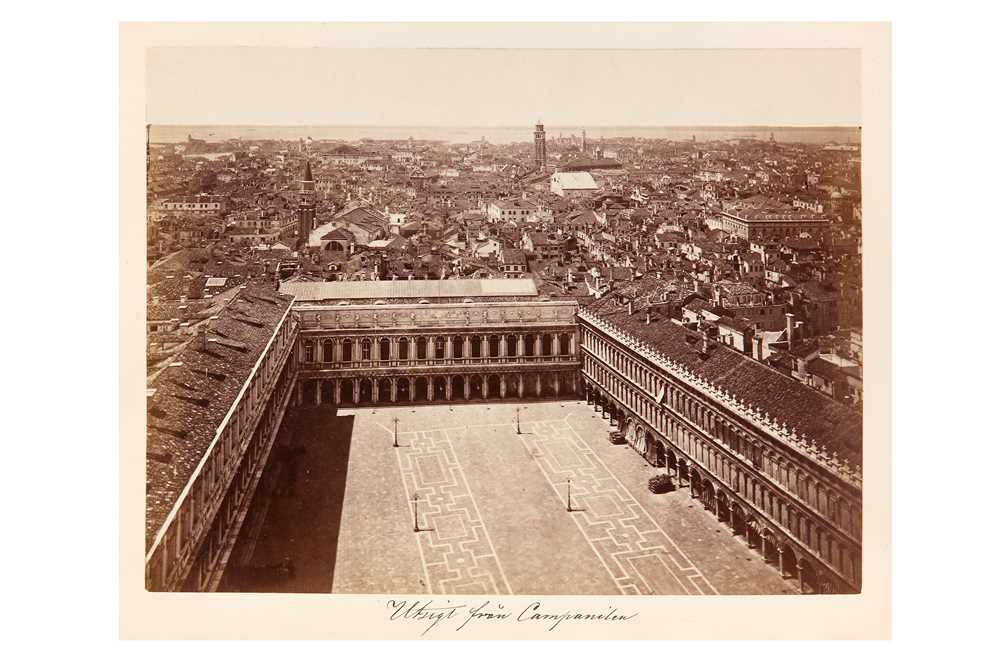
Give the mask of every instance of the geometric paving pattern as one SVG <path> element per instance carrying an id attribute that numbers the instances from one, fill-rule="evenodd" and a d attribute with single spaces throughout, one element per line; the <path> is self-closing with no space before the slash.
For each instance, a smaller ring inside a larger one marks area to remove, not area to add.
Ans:
<path id="1" fill-rule="evenodd" d="M 494 548 L 464 474 L 445 430 L 399 433 L 400 447 L 396 449 L 398 463 L 412 512 L 412 496 L 418 494 L 417 509 L 420 531 L 415 533 L 421 556 L 426 580 L 431 592 L 437 594 L 512 594 L 511 588 L 501 568 Z"/>
<path id="2" fill-rule="evenodd" d="M 579 437 L 566 420 L 522 422 L 522 442 L 538 465 L 553 491 L 565 507 L 568 491 L 571 497 L 572 516 L 578 528 L 623 594 L 644 595 L 719 594 L 715 588 L 608 469 L 583 439 Z"/>

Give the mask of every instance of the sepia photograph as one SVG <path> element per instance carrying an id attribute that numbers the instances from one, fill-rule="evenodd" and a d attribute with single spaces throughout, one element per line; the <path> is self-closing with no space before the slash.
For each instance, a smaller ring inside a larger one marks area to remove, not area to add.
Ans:
<path id="1" fill-rule="evenodd" d="M 213 2 L 19 6 L 5 33 L 7 227 L 41 229 L 26 252 L 11 234 L 7 380 L 5 563 L 13 661 L 166 665 L 322 663 L 490 666 L 806 662 L 809 666 L 981 662 L 993 632 L 993 576 L 968 560 L 995 552 L 987 524 L 992 485 L 967 473 L 995 469 L 989 298 L 998 232 L 989 215 L 997 152 L 990 66 L 996 21 L 972 2 L 949 5 L 950 13 L 883 1 L 675 4 L 437 0 L 427 3 Z"/>
<path id="2" fill-rule="evenodd" d="M 411 624 L 414 637 L 503 621 L 587 631 L 636 621 L 635 597 L 817 597 L 847 604 L 869 587 L 864 529 L 869 485 L 864 456 L 875 445 L 886 461 L 889 443 L 865 437 L 865 236 L 888 216 L 865 216 L 867 158 L 862 47 L 763 48 L 660 47 L 404 48 L 295 44 L 151 44 L 142 46 L 144 181 L 145 402 L 143 447 L 142 595 L 225 593 L 226 604 L 297 595 L 376 600 L 384 622 Z M 869 332 L 880 346 L 886 329 L 876 320 Z M 868 390 L 888 394 L 884 377 Z"/>

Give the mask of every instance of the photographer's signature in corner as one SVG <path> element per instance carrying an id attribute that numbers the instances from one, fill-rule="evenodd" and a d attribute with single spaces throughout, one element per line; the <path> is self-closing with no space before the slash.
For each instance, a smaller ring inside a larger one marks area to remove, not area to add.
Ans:
<path id="1" fill-rule="evenodd" d="M 537 601 L 510 610 L 503 603 L 491 600 L 473 605 L 449 602 L 396 600 L 387 601 L 390 621 L 404 621 L 426 625 L 421 636 L 438 627 L 453 626 L 455 631 L 460 631 L 475 623 L 492 622 L 527 622 L 544 623 L 549 631 L 553 631 L 564 623 L 581 622 L 626 622 L 636 617 L 638 613 L 627 614 L 612 606 L 601 612 L 588 612 L 573 610 L 550 610 Z"/>

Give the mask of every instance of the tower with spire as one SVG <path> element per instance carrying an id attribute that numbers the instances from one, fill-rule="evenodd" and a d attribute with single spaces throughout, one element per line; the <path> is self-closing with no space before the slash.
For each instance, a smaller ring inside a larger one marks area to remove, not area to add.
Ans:
<path id="1" fill-rule="evenodd" d="M 544 127 L 540 120 L 536 124 L 534 134 L 535 151 L 534 164 L 536 171 L 542 171 L 545 169 L 546 161 L 546 143 Z"/>
<path id="2" fill-rule="evenodd" d="M 298 233 L 297 246 L 299 250 L 304 250 L 308 242 L 310 233 L 315 227 L 316 198 L 315 184 L 311 170 L 311 163 L 307 160 L 303 179 L 299 182 L 298 201 Z"/>

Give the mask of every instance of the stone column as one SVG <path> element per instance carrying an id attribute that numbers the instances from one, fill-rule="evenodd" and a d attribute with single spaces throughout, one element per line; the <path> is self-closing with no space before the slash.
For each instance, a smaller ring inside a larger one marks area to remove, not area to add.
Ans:
<path id="1" fill-rule="evenodd" d="M 372 403 L 379 403 L 379 380 L 376 378 L 372 378 Z"/>
<path id="2" fill-rule="evenodd" d="M 518 397 L 523 399 L 524 393 L 524 380 L 523 375 L 519 374 L 517 378 Z"/>
<path id="3" fill-rule="evenodd" d="M 398 382 L 398 378 L 391 378 L 390 400 L 393 403 L 397 402 Z"/>
<path id="4" fill-rule="evenodd" d="M 540 374 L 536 374 L 535 379 L 535 397 L 540 397 L 542 393 L 542 380 Z M 537 350 L 537 343 L 536 348 Z"/>
<path id="5" fill-rule="evenodd" d="M 427 385 L 427 396 L 428 402 L 433 402 L 434 396 L 434 376 L 430 376 Z"/>
<path id="6" fill-rule="evenodd" d="M 538 334 L 540 335 L 536 335 L 534 342 L 534 357 L 540 357 L 542 353 L 542 334 Z"/>
<path id="7" fill-rule="evenodd" d="M 353 388 L 354 404 L 357 405 L 360 401 L 360 379 L 352 379 Z"/>
<path id="8" fill-rule="evenodd" d="M 316 405 L 320 405 L 322 400 L 322 381 L 318 380 L 315 383 L 315 393 L 314 400 Z"/>
<path id="9" fill-rule="evenodd" d="M 471 336 L 466 334 L 463 338 L 463 357 L 467 358 L 471 357 L 472 348 L 471 343 Z"/>
<path id="10" fill-rule="evenodd" d="M 341 381 L 338 379 L 334 381 L 334 405 L 340 405 L 342 399 L 341 396 Z"/>
<path id="11" fill-rule="evenodd" d="M 517 341 L 517 357 L 523 357 L 525 353 L 525 343 L 523 334 L 518 334 Z"/>
<path id="12" fill-rule="evenodd" d="M 782 548 L 777 549 L 778 555 L 778 571 L 783 579 L 785 575 L 783 564 L 784 560 L 784 549 Z"/>
<path id="13" fill-rule="evenodd" d="M 508 356 L 507 345 L 507 339 L 506 335 L 500 335 L 499 347 L 500 357 L 504 357 L 504 358 Z"/>
<path id="14" fill-rule="evenodd" d="M 801 560 L 796 562 L 796 566 L 798 585 L 800 593 L 804 594 L 805 592 L 803 578 L 803 566 Z"/>
<path id="15" fill-rule="evenodd" d="M 488 397 L 488 376 L 483 374 L 481 384 L 481 395 L 484 400 Z"/>
<path id="16" fill-rule="evenodd" d="M 500 375 L 500 398 L 505 400 L 506 396 L 506 375 Z"/>
<path id="17" fill-rule="evenodd" d="M 556 395 L 559 396 L 560 394 L 560 378 L 558 373 L 555 373 L 553 379 L 553 384 Z"/>
<path id="18" fill-rule="evenodd" d="M 463 391 L 465 400 L 469 400 L 471 387 L 470 376 L 466 375 L 463 378 Z"/>
<path id="19" fill-rule="evenodd" d="M 446 379 L 446 389 L 445 394 L 446 400 L 450 401 L 452 398 L 452 387 L 453 379 L 450 375 Z"/>
<path id="20" fill-rule="evenodd" d="M 569 339 L 569 349 L 568 351 L 569 355 L 576 355 L 577 349 L 576 332 L 570 334 Z"/>
<path id="21" fill-rule="evenodd" d="M 296 405 L 302 405 L 303 401 L 304 383 L 302 382 L 298 382 L 297 390 L 296 395 Z"/>

